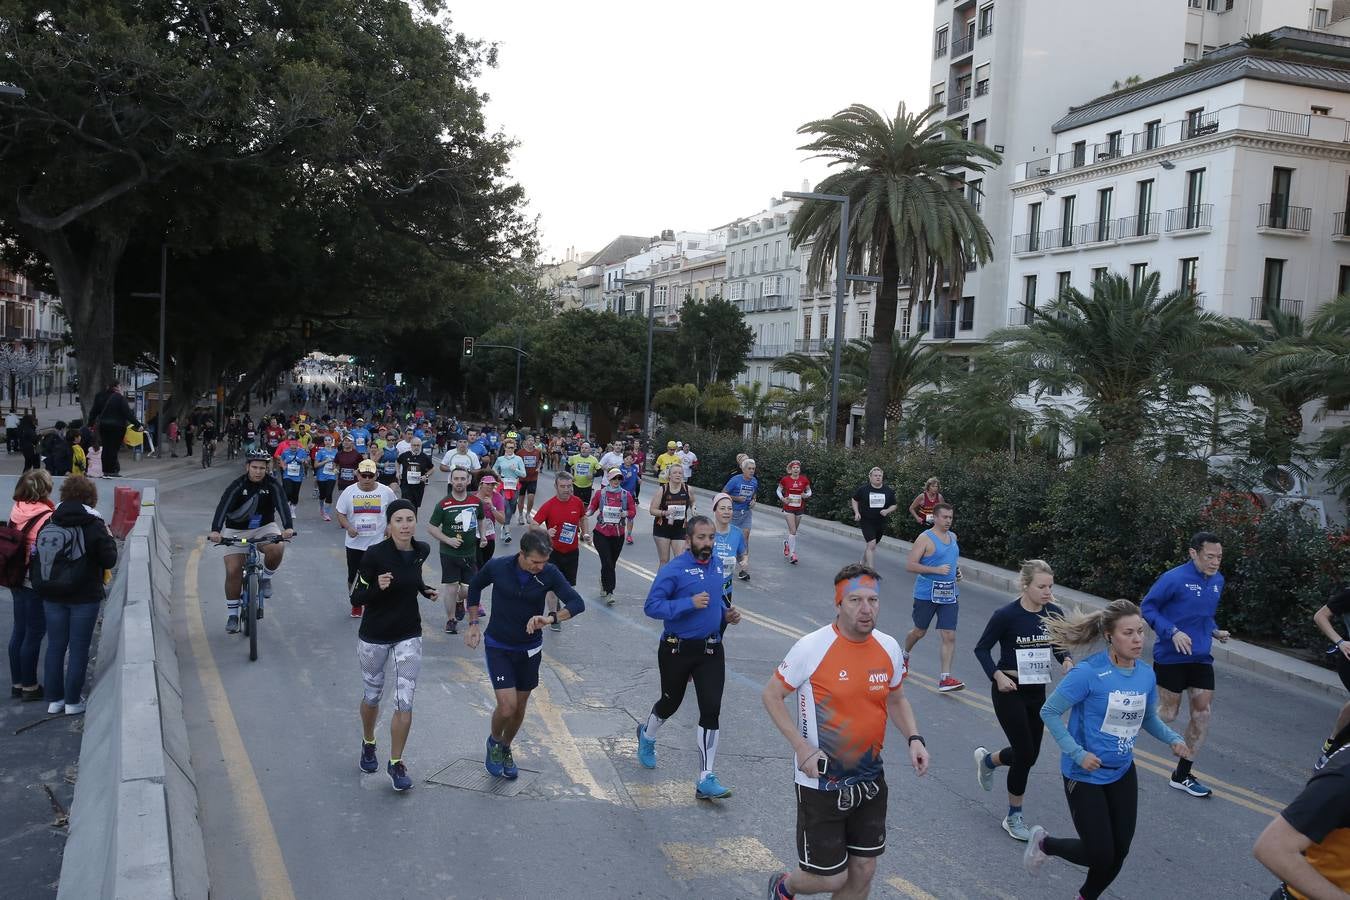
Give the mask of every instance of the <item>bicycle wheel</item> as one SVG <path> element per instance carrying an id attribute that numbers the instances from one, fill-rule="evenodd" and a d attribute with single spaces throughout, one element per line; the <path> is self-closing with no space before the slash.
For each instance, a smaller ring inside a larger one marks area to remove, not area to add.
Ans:
<path id="1" fill-rule="evenodd" d="M 257 604 L 260 599 L 258 574 L 256 569 L 248 574 L 245 594 L 245 631 L 249 638 L 249 661 L 256 661 L 258 656 L 257 645 Z"/>

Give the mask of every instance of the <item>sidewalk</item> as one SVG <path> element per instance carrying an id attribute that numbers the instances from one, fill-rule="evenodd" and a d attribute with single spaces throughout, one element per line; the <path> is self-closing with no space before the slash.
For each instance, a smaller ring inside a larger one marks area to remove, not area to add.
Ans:
<path id="1" fill-rule="evenodd" d="M 1323 692 L 1339 700 L 1344 698 L 1345 689 L 1333 671 L 1270 649 L 1238 640 L 1231 640 L 1226 644 L 1214 643 L 1212 653 L 1216 661 L 1297 686 Z M 1007 593 L 1011 599 L 1020 591 L 1018 573 L 964 557 L 961 564 L 963 576 L 972 583 Z M 1054 591 L 1058 602 L 1099 610 L 1107 605 L 1108 600 L 1057 584 Z M 856 527 L 807 515 L 802 517 L 801 525 L 858 540 L 861 548 L 861 534 Z M 907 557 L 913 543 L 886 536 L 878 544 L 878 552 Z M 691 487 L 701 498 L 710 500 L 715 492 L 703 488 Z M 644 481 L 655 489 L 658 485 L 655 476 L 644 476 Z"/>

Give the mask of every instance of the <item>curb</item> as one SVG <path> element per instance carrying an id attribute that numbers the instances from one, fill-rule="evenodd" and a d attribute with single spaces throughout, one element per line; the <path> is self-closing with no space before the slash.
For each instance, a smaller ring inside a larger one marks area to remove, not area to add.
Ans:
<path id="1" fill-rule="evenodd" d="M 1226 644 L 1214 644 L 1212 654 L 1217 662 L 1293 685 L 1323 693 L 1339 701 L 1344 699 L 1345 689 L 1336 674 L 1330 670 L 1264 647 L 1237 640 L 1231 640 Z M 1018 573 L 964 557 L 961 566 L 964 578 L 981 586 L 1015 595 L 1019 589 Z M 800 521 L 803 526 L 860 541 L 860 531 L 855 527 L 805 514 Z M 1056 585 L 1056 599 L 1095 610 L 1105 607 L 1109 600 L 1070 588 Z M 907 555 L 913 543 L 887 536 L 878 542 L 878 552 L 893 552 L 899 555 Z M 709 500 L 716 492 L 705 488 L 690 486 L 690 490 Z M 654 486 L 659 485 L 654 476 L 644 476 L 643 481 Z"/>

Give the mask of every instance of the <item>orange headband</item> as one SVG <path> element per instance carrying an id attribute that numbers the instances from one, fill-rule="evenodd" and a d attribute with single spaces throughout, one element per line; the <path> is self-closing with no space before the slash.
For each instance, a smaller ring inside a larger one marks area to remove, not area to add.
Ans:
<path id="1" fill-rule="evenodd" d="M 834 601 L 837 606 L 841 605 L 845 596 L 855 590 L 862 588 L 874 590 L 878 590 L 879 584 L 877 579 L 868 575 L 861 575 L 856 577 L 836 583 Z"/>

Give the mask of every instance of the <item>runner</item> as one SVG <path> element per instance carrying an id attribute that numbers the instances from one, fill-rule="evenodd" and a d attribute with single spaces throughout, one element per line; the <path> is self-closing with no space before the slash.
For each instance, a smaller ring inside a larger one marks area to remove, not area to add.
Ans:
<path id="1" fill-rule="evenodd" d="M 680 459 L 676 451 L 678 442 L 671 440 L 666 444 L 666 452 L 658 456 L 655 462 L 657 477 L 659 484 L 664 485 L 668 483 L 668 476 L 672 467 L 680 466 L 683 475 L 683 467 Z"/>
<path id="2" fill-rule="evenodd" d="M 754 507 L 759 482 L 755 476 L 756 468 L 756 461 L 748 457 L 741 462 L 741 474 L 733 477 L 726 483 L 723 490 L 733 498 L 733 516 L 732 523 L 742 531 L 745 544 L 745 556 L 739 567 L 738 577 L 743 580 L 750 581 L 749 556 Z"/>
<path id="3" fill-rule="evenodd" d="M 479 527 L 479 538 L 476 562 L 479 569 L 495 554 L 497 526 L 501 526 L 510 521 L 506 509 L 506 503 L 495 476 L 487 474 L 480 481 L 477 496 L 480 506 L 478 515 Z"/>
<path id="4" fill-rule="evenodd" d="M 1327 651 L 1329 655 L 1334 655 L 1338 674 L 1344 686 L 1350 692 L 1350 640 L 1345 639 L 1333 623 L 1333 617 L 1339 619 L 1342 628 L 1350 635 L 1350 588 L 1342 587 L 1314 614 L 1313 621 L 1320 631 L 1332 641 L 1332 647 Z M 1338 734 L 1345 733 L 1350 726 L 1350 701 L 1341 708 L 1331 737 L 1324 743 L 1321 753 L 1323 761 L 1332 751 L 1332 746 Z"/>
<path id="5" fill-rule="evenodd" d="M 714 553 L 721 559 L 723 578 L 722 598 L 725 605 L 731 605 L 737 563 L 742 561 L 745 553 L 744 536 L 740 529 L 732 524 L 734 502 L 729 494 L 719 493 L 713 497 L 712 505 L 714 528 Z"/>
<path id="6" fill-rule="evenodd" d="M 812 496 L 810 480 L 801 474 L 801 462 L 793 459 L 787 466 L 787 473 L 778 483 L 776 493 L 784 512 L 787 530 L 787 536 L 784 543 L 784 556 L 793 564 L 797 564 L 796 539 L 801 518 L 804 513 L 804 502 Z"/>
<path id="7" fill-rule="evenodd" d="M 344 542 L 346 550 L 348 591 L 351 602 L 351 618 L 361 618 L 363 610 L 350 596 L 355 588 L 357 574 L 363 554 L 368 548 L 381 540 L 387 523 L 386 510 L 396 497 L 390 488 L 377 482 L 377 466 L 373 460 L 363 460 L 357 464 L 357 483 L 343 490 L 335 506 L 339 526 L 346 530 Z"/>
<path id="8" fill-rule="evenodd" d="M 549 562 L 560 570 L 570 586 L 575 587 L 578 578 L 579 548 L 578 538 L 583 542 L 589 542 L 591 538 L 585 504 L 573 491 L 573 477 L 565 470 L 555 475 L 555 496 L 546 501 L 535 514 L 535 522 L 545 528 L 553 542 Z M 550 592 L 547 599 L 549 613 L 557 611 L 558 598 L 554 592 Z M 562 631 L 560 622 L 556 618 L 549 626 L 554 632 Z"/>
<path id="9" fill-rule="evenodd" d="M 355 450 L 363 455 L 367 454 L 372 437 L 370 430 L 366 427 L 365 419 L 361 417 L 356 417 L 355 425 L 349 433 L 352 438 Z"/>
<path id="10" fill-rule="evenodd" d="M 869 472 L 869 481 L 857 489 L 850 499 L 854 520 L 859 524 L 864 542 L 862 564 L 870 568 L 874 565 L 875 550 L 885 531 L 885 520 L 897 510 L 896 493 L 889 487 L 884 485 L 884 473 L 880 467 L 873 467 Z"/>
<path id="11" fill-rule="evenodd" d="M 312 466 L 315 473 L 317 495 L 321 517 L 326 522 L 333 521 L 327 509 L 333 502 L 334 487 L 337 477 L 337 466 L 335 461 L 337 453 L 332 435 L 324 435 L 322 446 L 316 446 L 312 451 Z"/>
<path id="12" fill-rule="evenodd" d="M 649 506 L 649 513 L 654 516 L 653 535 L 658 552 L 659 566 L 664 566 L 671 558 L 684 552 L 685 536 L 685 524 L 692 516 L 696 502 L 684 482 L 682 466 L 674 466 L 668 472 L 669 481 L 662 485 Z"/>
<path id="13" fill-rule="evenodd" d="M 477 496 L 468 494 L 469 474 L 465 469 L 457 468 L 450 475 L 450 493 L 438 503 L 428 521 L 427 532 L 438 542 L 442 575 L 442 589 L 440 593 L 447 615 L 444 631 L 449 634 L 458 634 L 457 622 L 464 617 L 468 586 L 478 569 L 477 563 L 479 544 L 478 521 L 482 504 Z"/>
<path id="14" fill-rule="evenodd" d="M 535 438 L 531 435 L 525 438 L 521 454 L 521 459 L 525 467 L 525 475 L 520 488 L 521 495 L 517 504 L 520 525 L 524 525 L 533 514 L 543 453 L 537 446 Z"/>
<path id="15" fill-rule="evenodd" d="M 227 486 L 213 515 L 208 541 L 218 544 L 223 537 L 252 539 L 279 534 L 289 539 L 295 534 L 289 503 L 285 501 L 284 490 L 269 471 L 270 454 L 255 450 L 246 456 L 244 473 Z M 239 631 L 239 610 L 241 603 L 245 547 L 231 545 L 224 549 L 225 578 L 224 583 L 227 611 L 226 632 L 233 634 Z M 263 617 L 263 601 L 272 596 L 272 578 L 284 557 L 284 544 L 273 543 L 262 546 L 264 563 L 259 579 L 258 618 Z"/>
<path id="16" fill-rule="evenodd" d="M 866 566 L 851 563 L 834 576 L 835 621 L 796 642 L 763 690 L 763 702 L 772 720 L 794 750 L 799 870 L 770 877 L 768 897 L 783 900 L 803 895 L 833 892 L 835 897 L 867 898 L 886 839 L 887 790 L 881 756 L 888 719 L 907 739 L 911 764 L 920 777 L 928 771 L 929 755 L 902 685 L 907 670 L 896 639 L 876 629 L 880 575 Z M 783 702 L 795 692 L 794 715 Z"/>
<path id="17" fill-rule="evenodd" d="M 568 469 L 572 475 L 576 493 L 579 499 L 585 504 L 589 504 L 592 491 L 592 483 L 595 476 L 601 471 L 599 459 L 593 455 L 590 443 L 582 441 L 579 452 L 570 456 L 567 461 Z"/>
<path id="18" fill-rule="evenodd" d="M 630 450 L 623 453 L 623 462 L 619 467 L 621 474 L 621 486 L 631 494 L 635 502 L 640 501 L 641 477 L 641 468 L 636 462 L 634 452 Z M 627 544 L 633 544 L 633 531 L 636 517 L 631 517 L 627 519 L 625 540 Z"/>
<path id="19" fill-rule="evenodd" d="M 913 545 L 907 560 L 906 571 L 918 574 L 914 589 L 913 629 L 905 637 L 905 651 L 907 656 L 925 635 L 935 615 L 941 641 L 940 652 L 941 672 L 938 689 L 943 692 L 958 691 L 965 688 L 965 684 L 951 675 L 958 616 L 959 585 L 962 575 L 959 565 L 959 547 L 956 534 L 950 530 L 955 512 L 950 504 L 943 503 L 934 508 L 935 525 L 920 535 Z"/>
<path id="20" fill-rule="evenodd" d="M 310 460 L 308 451 L 296 441 L 280 450 L 277 458 L 281 472 L 283 488 L 290 507 L 292 516 L 294 517 L 299 503 L 306 470 Z"/>
<path id="21" fill-rule="evenodd" d="M 395 710 L 390 723 L 391 751 L 386 770 L 395 791 L 405 791 L 413 786 L 402 758 L 411 726 L 413 699 L 422 659 L 421 621 L 417 598 L 437 599 L 437 591 L 423 582 L 421 567 L 431 552 L 427 543 L 414 540 L 417 514 L 411 501 L 399 499 L 387 504 L 387 537 L 369 548 L 363 555 L 352 602 L 364 610 L 358 633 L 358 657 L 365 689 L 359 710 L 363 736 L 359 768 L 368 774 L 378 771 L 376 728 L 385 682 L 385 668 L 392 657 L 395 692 Z"/>
<path id="22" fill-rule="evenodd" d="M 924 489 L 914 498 L 909 507 L 909 513 L 916 523 L 925 527 L 932 526 L 934 519 L 933 512 L 935 505 L 945 501 L 940 491 L 940 483 L 938 477 L 931 477 L 926 481 Z"/>
<path id="23" fill-rule="evenodd" d="M 1328 749 L 1327 759 L 1321 762 L 1299 796 L 1267 825 L 1253 848 L 1254 856 L 1284 883 L 1271 896 L 1270 900 L 1302 900 L 1350 897 L 1350 734 L 1343 733 L 1340 740 Z"/>
<path id="24" fill-rule="evenodd" d="M 517 555 L 493 559 L 473 577 L 468 594 L 469 624 L 464 643 L 472 650 L 480 644 L 481 594 L 486 587 L 492 586 L 492 615 L 486 634 L 482 635 L 488 671 L 496 701 L 486 746 L 485 767 L 492 776 L 513 779 L 519 776 L 510 745 L 522 724 L 530 692 L 538 685 L 542 653 L 542 629 L 580 614 L 585 608 L 584 601 L 550 559 L 550 540 L 541 530 L 531 530 L 522 535 Z M 563 598 L 563 610 L 545 613 L 545 595 Z"/>
<path id="25" fill-rule="evenodd" d="M 1051 682 L 1052 658 L 1060 662 L 1066 674 L 1074 664 L 1066 651 L 1054 647 L 1044 623 L 1048 615 L 1063 617 L 1063 610 L 1053 602 L 1054 575 L 1050 565 L 1041 559 L 1023 562 L 1020 572 L 1021 593 L 1017 599 L 994 612 L 973 651 L 992 683 L 991 698 L 994 712 L 1008 740 L 1008 746 L 992 754 L 981 745 L 974 752 L 978 783 L 986 791 L 991 790 L 994 771 L 999 766 L 1009 767 L 1007 785 L 1009 808 L 1001 827 L 1013 838 L 1024 842 L 1031 836 L 1023 815 L 1023 800 L 1030 770 L 1038 758 L 1044 726 L 1039 714 L 1045 699 L 1045 685 Z M 998 644 L 1000 655 L 996 666 L 991 651 Z"/>
<path id="26" fill-rule="evenodd" d="M 646 769 L 656 768 L 656 737 L 661 726 L 679 709 L 690 681 L 694 683 L 699 709 L 697 736 L 700 770 L 695 791 L 695 799 L 724 799 L 733 793 L 721 784 L 714 771 L 720 728 L 720 712 L 725 683 L 725 659 L 722 641 L 725 625 L 740 622 L 740 611 L 710 596 L 724 583 L 721 559 L 714 553 L 714 525 L 704 516 L 690 518 L 687 529 L 689 550 L 660 568 L 644 604 L 645 615 L 665 622 L 657 654 L 662 696 L 653 706 L 646 723 L 637 726 L 638 759 Z"/>
<path id="27" fill-rule="evenodd" d="M 339 496 L 356 483 L 357 479 L 357 467 L 364 458 L 363 454 L 357 451 L 353 439 L 349 433 L 342 437 L 341 448 L 335 458 L 337 469 L 337 489 Z"/>
<path id="28" fill-rule="evenodd" d="M 622 463 L 621 443 L 617 441 L 612 441 L 604 447 L 605 451 L 600 458 L 600 466 L 599 471 L 607 473 L 610 469 L 619 467 Z"/>
<path id="29" fill-rule="evenodd" d="M 402 497 L 411 500 L 415 509 L 419 510 L 423 500 L 426 483 L 435 467 L 430 454 L 425 451 L 422 439 L 414 436 L 408 443 L 410 448 L 398 456 L 399 485 Z"/>
<path id="30" fill-rule="evenodd" d="M 503 454 L 493 463 L 493 469 L 500 479 L 505 513 L 505 523 L 502 529 L 504 536 L 503 540 L 506 545 L 512 542 L 511 526 L 516 510 L 518 493 L 522 483 L 527 477 L 528 471 L 523 459 L 515 453 L 515 441 L 508 439 L 503 446 Z"/>
<path id="31" fill-rule="evenodd" d="M 1189 717 L 1184 736 L 1192 752 L 1180 760 L 1169 781 L 1169 785 L 1194 797 L 1209 797 L 1213 791 L 1193 776 L 1190 768 L 1208 732 L 1215 682 L 1211 641 L 1227 642 L 1231 633 L 1218 628 L 1215 617 L 1225 580 L 1219 572 L 1223 549 L 1217 534 L 1197 532 L 1189 543 L 1189 561 L 1163 574 L 1148 591 L 1141 604 L 1142 615 L 1157 636 L 1153 649 L 1154 671 L 1158 686 L 1160 718 L 1170 725 L 1178 715 L 1183 692 L 1189 696 Z"/>
<path id="32" fill-rule="evenodd" d="M 680 461 L 684 469 L 686 482 L 690 482 L 695 468 L 698 463 L 698 456 L 693 452 L 690 444 L 686 443 L 678 449 L 676 454 Z"/>
<path id="33" fill-rule="evenodd" d="M 378 453 L 375 458 L 378 467 L 377 482 L 393 489 L 400 484 L 398 468 L 399 453 L 394 445 L 386 440 L 383 445 L 378 449 Z"/>
<path id="34" fill-rule="evenodd" d="M 476 490 L 477 479 L 481 474 L 482 463 L 478 455 L 468 449 L 468 441 L 463 437 L 458 437 L 455 443 L 455 447 L 444 455 L 439 465 L 441 472 L 451 472 L 455 469 L 463 469 L 470 474 L 469 488 Z M 447 495 L 452 487 L 447 479 Z"/>
<path id="35" fill-rule="evenodd" d="M 637 513 L 636 503 L 633 497 L 621 484 L 623 476 L 618 467 L 608 470 L 605 487 L 593 495 L 587 510 L 588 516 L 596 516 L 596 525 L 593 532 L 593 545 L 601 562 L 600 577 L 602 598 L 608 607 L 615 604 L 616 566 L 624 545 L 624 539 Z"/>
<path id="36" fill-rule="evenodd" d="M 1061 766 L 1069 809 L 1079 838 L 1050 838 L 1042 826 L 1033 826 L 1024 855 L 1024 866 L 1034 875 L 1050 855 L 1089 869 L 1078 895 L 1085 900 L 1097 900 L 1117 877 L 1128 853 L 1136 828 L 1138 793 L 1133 745 L 1141 728 L 1168 745 L 1179 758 L 1189 757 L 1191 748 L 1158 717 L 1158 697 L 1152 668 L 1138 664 L 1143 651 L 1145 625 L 1137 605 L 1122 598 L 1097 611 L 1047 619 L 1046 623 L 1054 644 L 1064 650 L 1086 646 L 1104 636 L 1108 648 L 1078 662 L 1040 709 L 1041 718 L 1063 752 Z M 1068 728 L 1062 720 L 1065 712 L 1071 713 Z"/>

